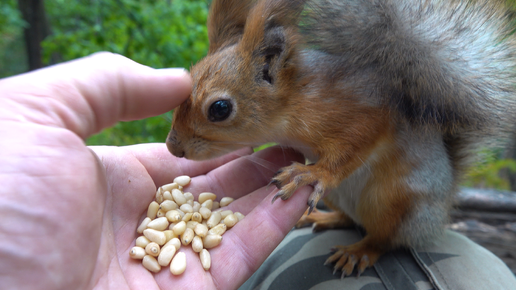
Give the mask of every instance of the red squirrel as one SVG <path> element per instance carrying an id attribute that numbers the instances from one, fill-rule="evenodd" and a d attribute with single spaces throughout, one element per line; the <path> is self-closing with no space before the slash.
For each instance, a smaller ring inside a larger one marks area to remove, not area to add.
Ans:
<path id="1" fill-rule="evenodd" d="M 308 200 L 309 214 L 320 198 L 334 211 L 329 213 L 316 211 L 302 218 L 298 224 L 315 223 L 315 230 L 358 224 L 366 230 L 366 236 L 356 244 L 336 247 L 336 252 L 328 259 L 345 277 L 357 269 L 358 274 L 374 264 L 383 253 L 394 248 L 419 246 L 435 239 L 442 233 L 461 176 L 475 151 L 487 139 L 497 138 L 510 130 L 514 117 L 516 48 L 508 11 L 501 0 L 345 0 L 257 0 L 213 0 L 208 19 L 209 51 L 207 56 L 191 68 L 193 90 L 188 100 L 174 111 L 172 128 L 165 143 L 174 156 L 197 160 L 213 158 L 250 144 L 273 142 L 299 150 L 313 163 L 307 164 L 296 163 L 281 169 L 271 181 L 279 190 L 274 198 L 288 199 L 300 186 L 312 185 L 314 189 Z"/>

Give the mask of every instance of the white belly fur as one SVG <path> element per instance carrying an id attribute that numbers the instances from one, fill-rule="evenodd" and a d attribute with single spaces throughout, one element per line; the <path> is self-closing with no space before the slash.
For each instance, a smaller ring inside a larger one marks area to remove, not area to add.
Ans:
<path id="1" fill-rule="evenodd" d="M 362 223 L 356 211 L 360 198 L 360 196 L 365 186 L 372 175 L 370 168 L 371 157 L 363 165 L 356 170 L 336 188 L 326 194 L 325 199 L 333 205 L 337 207 L 345 213 L 357 223 L 360 224 Z"/>

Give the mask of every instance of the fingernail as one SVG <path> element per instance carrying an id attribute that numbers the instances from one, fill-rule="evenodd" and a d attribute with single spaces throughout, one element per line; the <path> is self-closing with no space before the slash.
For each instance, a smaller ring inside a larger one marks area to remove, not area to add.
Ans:
<path id="1" fill-rule="evenodd" d="M 163 69 L 158 69 L 156 70 L 165 75 L 176 76 L 182 76 L 189 73 L 188 72 L 186 69 L 182 68 L 161 68 Z"/>

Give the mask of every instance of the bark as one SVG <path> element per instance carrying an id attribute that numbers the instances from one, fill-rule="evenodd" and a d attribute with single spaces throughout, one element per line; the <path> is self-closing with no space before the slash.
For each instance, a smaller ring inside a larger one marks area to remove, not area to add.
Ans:
<path id="1" fill-rule="evenodd" d="M 44 4 L 44 0 L 18 0 L 18 6 L 23 18 L 27 25 L 24 29 L 24 35 L 26 47 L 26 50 L 28 58 L 29 70 L 34 70 L 43 67 L 41 55 L 41 43 L 45 37 L 49 35 L 49 28 L 45 13 Z"/>

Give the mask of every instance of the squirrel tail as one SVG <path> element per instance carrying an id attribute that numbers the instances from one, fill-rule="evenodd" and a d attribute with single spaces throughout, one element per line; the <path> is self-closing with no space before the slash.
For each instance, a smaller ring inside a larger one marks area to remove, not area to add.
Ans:
<path id="1" fill-rule="evenodd" d="M 329 0 L 317 0 L 309 3 L 300 25 L 300 30 L 307 45 L 315 49 L 338 57 L 338 66 L 352 75 L 364 75 L 368 85 L 373 87 L 372 100 L 386 106 L 392 111 L 399 112 L 401 117 L 416 125 L 435 126 L 444 133 L 454 134 L 476 134 L 489 135 L 490 131 L 512 130 L 516 93 L 516 67 L 514 27 L 510 20 L 510 15 L 502 0 L 455 0 L 445 1 L 423 0 L 416 1 L 402 0 L 341 1 Z"/>

